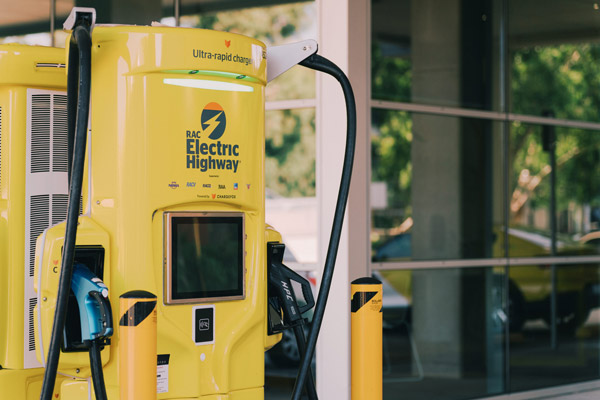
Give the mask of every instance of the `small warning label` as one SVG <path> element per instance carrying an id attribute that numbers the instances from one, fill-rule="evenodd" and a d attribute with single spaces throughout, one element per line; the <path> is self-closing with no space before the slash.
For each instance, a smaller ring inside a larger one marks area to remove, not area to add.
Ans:
<path id="1" fill-rule="evenodd" d="M 168 392 L 168 374 L 169 362 L 170 354 L 159 354 L 157 357 L 157 393 L 164 393 Z"/>

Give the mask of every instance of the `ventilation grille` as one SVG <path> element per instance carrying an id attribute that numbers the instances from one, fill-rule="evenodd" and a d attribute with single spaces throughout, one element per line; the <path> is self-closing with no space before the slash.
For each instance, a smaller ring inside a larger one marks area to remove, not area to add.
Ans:
<path id="1" fill-rule="evenodd" d="M 49 225 L 50 203 L 50 195 L 47 194 L 43 195 L 37 195 L 31 196 L 30 211 L 30 226 L 29 257 L 29 273 L 32 278 L 34 275 L 35 247 L 37 238 Z"/>
<path id="2" fill-rule="evenodd" d="M 54 194 L 50 195 L 46 194 L 44 195 L 37 195 L 31 196 L 30 211 L 30 234 L 29 249 L 29 272 L 30 276 L 34 276 L 35 248 L 37 237 L 42 234 L 44 230 L 51 226 L 66 220 L 68 201 L 68 194 Z"/>
<path id="3" fill-rule="evenodd" d="M 28 338 L 29 342 L 28 345 L 29 351 L 35 351 L 35 344 L 34 321 L 34 309 L 37 304 L 37 298 L 34 297 L 29 299 L 29 306 L 28 313 L 29 327 Z"/>
<path id="4" fill-rule="evenodd" d="M 67 172 L 67 95 L 55 94 L 31 94 L 31 142 L 30 169 L 31 173 L 54 172 Z M 35 248 L 36 238 L 47 228 L 66 219 L 68 198 L 67 194 L 39 194 L 31 196 L 30 210 L 29 253 L 29 273 L 32 277 L 34 273 Z"/>
<path id="5" fill-rule="evenodd" d="M 23 362 L 24 368 L 37 368 L 41 366 L 36 358 L 33 322 L 33 310 L 37 302 L 37 297 L 34 288 L 35 256 L 36 240 L 47 228 L 66 219 L 68 198 L 66 193 L 67 187 L 67 101 L 65 92 L 32 89 L 27 89 L 28 96 L 27 143 L 27 163 L 25 171 L 25 219 L 24 290 L 23 304 L 24 322 Z"/>
<path id="6" fill-rule="evenodd" d="M 67 172 L 67 150 L 68 146 L 67 123 L 67 97 L 62 95 L 54 95 L 52 126 L 52 143 L 52 172 Z"/>
<path id="7" fill-rule="evenodd" d="M 52 220 L 51 224 L 54 225 L 65 220 L 66 220 L 68 199 L 68 194 L 52 194 Z"/>
<path id="8" fill-rule="evenodd" d="M 67 131 L 67 99 L 66 95 L 54 94 L 33 94 L 31 97 L 31 173 L 50 172 L 67 172 L 67 156 L 68 138 Z"/>
<path id="9" fill-rule="evenodd" d="M 50 103 L 50 94 L 38 94 L 32 95 L 31 110 L 31 173 L 50 172 L 50 126 L 51 122 Z"/>

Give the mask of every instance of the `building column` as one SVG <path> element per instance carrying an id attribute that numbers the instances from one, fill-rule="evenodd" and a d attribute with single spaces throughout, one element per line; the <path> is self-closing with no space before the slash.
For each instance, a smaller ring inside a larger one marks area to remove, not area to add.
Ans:
<path id="1" fill-rule="evenodd" d="M 349 76 L 355 94 L 357 109 L 357 142 L 351 189 L 331 290 L 317 348 L 317 387 L 320 398 L 329 399 L 350 399 L 350 283 L 354 278 L 369 275 L 370 252 L 368 202 L 370 171 L 369 133 L 370 119 L 370 0 L 319 0 L 318 4 L 319 16 L 319 53 L 334 62 Z M 316 116 L 317 138 L 317 194 L 319 206 L 319 263 L 322 267 L 325 260 L 338 191 L 346 137 L 346 111 L 343 95 L 339 84 L 331 77 L 317 73 L 317 112 Z"/>
<path id="2" fill-rule="evenodd" d="M 412 252 L 414 260 L 435 259 L 460 259 L 461 224 L 460 167 L 460 120 L 443 117 L 413 114 L 412 162 L 413 166 L 412 203 L 413 207 Z M 433 0 L 414 2 L 411 8 L 411 47 L 413 80 L 412 89 L 413 102 L 421 102 L 434 99 L 454 105 L 460 101 L 460 25 L 459 20 L 460 0 L 441 2 Z M 455 377 L 460 376 L 461 337 L 460 320 L 460 272 L 456 270 L 432 271 L 413 271 L 413 329 L 424 369 L 428 375 Z"/>

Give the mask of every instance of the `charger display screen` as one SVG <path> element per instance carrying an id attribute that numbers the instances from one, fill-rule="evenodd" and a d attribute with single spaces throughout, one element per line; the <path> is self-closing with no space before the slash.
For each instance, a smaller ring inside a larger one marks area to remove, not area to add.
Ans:
<path id="1" fill-rule="evenodd" d="M 244 245 L 244 231 L 243 216 L 238 214 L 230 215 L 204 213 L 200 215 L 194 215 L 190 213 L 179 215 L 174 213 L 169 216 L 170 234 L 170 258 L 167 263 L 169 267 L 170 279 L 170 284 L 168 300 L 173 303 L 182 302 L 188 303 L 195 302 L 239 299 L 244 297 L 244 267 L 243 263 Z"/>

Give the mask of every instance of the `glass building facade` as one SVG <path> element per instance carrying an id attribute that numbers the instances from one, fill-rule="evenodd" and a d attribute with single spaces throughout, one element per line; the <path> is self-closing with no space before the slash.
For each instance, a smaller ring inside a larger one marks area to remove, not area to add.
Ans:
<path id="1" fill-rule="evenodd" d="M 390 286 L 384 298 L 384 397 L 401 392 L 406 399 L 465 399 L 507 394 L 598 379 L 600 371 L 598 290 L 599 285 L 598 226 L 600 147 L 597 82 L 599 12 L 597 3 L 553 0 L 543 4 L 533 1 L 371 1 L 371 264 Z"/>

